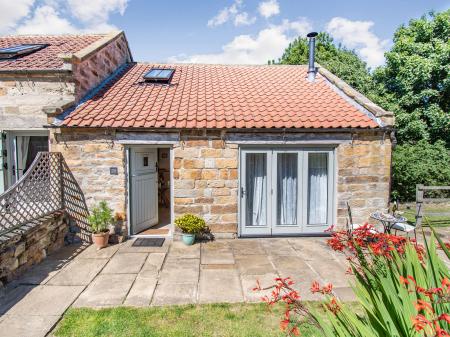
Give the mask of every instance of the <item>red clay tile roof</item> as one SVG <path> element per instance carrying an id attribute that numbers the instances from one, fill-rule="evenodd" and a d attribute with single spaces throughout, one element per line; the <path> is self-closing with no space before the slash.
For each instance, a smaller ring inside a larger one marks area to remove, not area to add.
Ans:
<path id="1" fill-rule="evenodd" d="M 16 59 L 0 60 L 0 71 L 27 70 L 59 70 L 63 65 L 63 60 L 57 55 L 67 53 L 75 53 L 81 50 L 97 40 L 101 39 L 105 35 L 98 34 L 94 35 L 65 35 L 51 36 L 47 35 L 13 36 L 6 36 L 0 37 L 0 48 L 9 47 L 20 44 L 50 44 L 45 48 L 30 54 L 20 57 Z"/>
<path id="2" fill-rule="evenodd" d="M 72 127 L 155 128 L 375 128 L 380 126 L 362 110 L 351 103 L 328 82 L 322 75 L 318 74 L 315 82 L 311 83 L 306 80 L 308 69 L 304 66 L 245 66 L 223 65 L 179 64 L 175 65 L 139 64 L 132 63 L 121 71 L 94 95 L 76 108 L 63 120 L 62 125 Z M 170 85 L 144 82 L 142 76 L 153 67 L 176 69 Z"/>

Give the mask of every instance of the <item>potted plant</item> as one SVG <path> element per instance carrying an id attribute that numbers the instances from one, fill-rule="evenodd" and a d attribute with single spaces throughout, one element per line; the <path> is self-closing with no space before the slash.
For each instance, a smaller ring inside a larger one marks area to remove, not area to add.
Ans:
<path id="1" fill-rule="evenodd" d="M 101 201 L 97 206 L 93 207 L 89 216 L 88 219 L 92 232 L 92 239 L 98 249 L 104 248 L 108 245 L 109 235 L 109 226 L 112 222 L 112 209 L 108 205 L 106 201 Z"/>
<path id="2" fill-rule="evenodd" d="M 182 216 L 175 219 L 175 225 L 182 230 L 182 241 L 187 245 L 191 245 L 194 243 L 196 234 L 197 234 L 205 230 L 206 226 L 204 219 L 195 215 L 191 214 L 186 214 Z"/>

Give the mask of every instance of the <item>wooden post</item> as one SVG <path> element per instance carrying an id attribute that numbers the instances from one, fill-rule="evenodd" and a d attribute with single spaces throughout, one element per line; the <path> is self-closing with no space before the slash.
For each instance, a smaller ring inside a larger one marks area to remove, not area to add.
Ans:
<path id="1" fill-rule="evenodd" d="M 421 227 L 422 223 L 423 211 L 423 205 L 424 191 L 423 187 L 425 187 L 421 184 L 417 184 L 416 187 L 416 228 L 417 228 Z"/>
<path id="2" fill-rule="evenodd" d="M 65 209 L 65 203 L 64 184 L 64 180 L 63 161 L 63 157 L 61 153 L 57 153 L 57 155 L 59 159 L 59 170 L 60 180 L 60 184 L 61 192 L 60 190 L 61 205 L 61 209 Z"/>

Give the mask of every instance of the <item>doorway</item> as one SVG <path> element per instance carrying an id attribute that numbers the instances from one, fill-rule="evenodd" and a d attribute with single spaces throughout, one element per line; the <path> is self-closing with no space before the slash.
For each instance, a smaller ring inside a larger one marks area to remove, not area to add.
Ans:
<path id="1" fill-rule="evenodd" d="M 261 236 L 284 235 L 315 234 L 322 233 L 331 226 L 335 217 L 334 212 L 335 189 L 334 184 L 334 150 L 327 148 L 265 148 L 241 149 L 240 194 L 240 236 Z"/>
<path id="2" fill-rule="evenodd" d="M 26 173 L 39 152 L 44 152 L 49 150 L 49 144 L 48 131 L 38 131 L 31 130 L 29 131 L 3 131 L 1 139 L 1 153 L 0 162 L 1 166 L 0 171 L 1 175 L 0 192 L 1 193 L 14 184 Z"/>
<path id="3" fill-rule="evenodd" d="M 139 146 L 129 148 L 129 184 L 130 190 L 129 194 L 130 200 L 129 206 L 130 210 L 130 235 L 136 235 L 164 236 L 170 235 L 171 229 L 171 202 L 170 183 L 171 179 L 170 162 L 170 148 L 148 147 Z"/>

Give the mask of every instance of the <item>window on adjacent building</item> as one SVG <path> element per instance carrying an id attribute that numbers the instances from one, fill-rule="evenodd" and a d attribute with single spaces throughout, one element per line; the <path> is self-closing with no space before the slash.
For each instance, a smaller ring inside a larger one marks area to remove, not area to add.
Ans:
<path id="1" fill-rule="evenodd" d="M 152 82 L 163 83 L 169 83 L 175 71 L 175 69 L 161 69 L 153 68 L 143 76 L 146 81 Z"/>
<path id="2" fill-rule="evenodd" d="M 42 49 L 48 46 L 49 45 L 43 44 L 22 44 L 18 45 L 14 45 L 9 47 L 1 48 L 0 49 L 0 59 L 9 59 L 27 55 Z"/>

